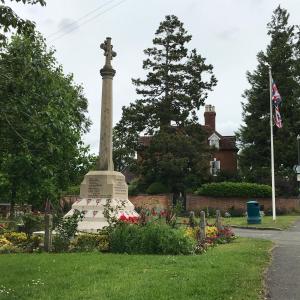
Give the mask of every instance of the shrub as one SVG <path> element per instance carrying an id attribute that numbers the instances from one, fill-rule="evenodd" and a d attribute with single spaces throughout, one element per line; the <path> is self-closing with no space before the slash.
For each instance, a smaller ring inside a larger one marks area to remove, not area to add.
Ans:
<path id="1" fill-rule="evenodd" d="M 22 220 L 24 224 L 24 229 L 25 233 L 29 235 L 33 233 L 34 231 L 38 231 L 42 229 L 43 229 L 43 225 L 44 221 L 42 216 L 31 214 L 33 213 L 28 213 L 22 216 Z"/>
<path id="2" fill-rule="evenodd" d="M 169 191 L 168 187 L 163 184 L 160 182 L 155 182 L 151 184 L 150 185 L 147 189 L 146 192 L 148 194 L 161 194 L 168 193 Z"/>
<path id="3" fill-rule="evenodd" d="M 27 237 L 25 233 L 13 232 L 6 232 L 8 233 L 4 233 L 4 237 L 8 240 L 13 244 L 16 246 L 20 246 L 27 242 Z"/>
<path id="4" fill-rule="evenodd" d="M 0 247 L 2 247 L 6 245 L 12 245 L 12 244 L 8 239 L 3 236 L 0 236 Z"/>
<path id="5" fill-rule="evenodd" d="M 97 234 L 85 233 L 77 236 L 74 241 L 71 242 L 71 250 L 74 251 L 84 252 L 87 251 L 102 251 L 100 252 L 108 251 L 109 247 L 108 234 Z"/>
<path id="6" fill-rule="evenodd" d="M 245 214 L 245 209 L 237 208 L 236 208 L 233 206 L 231 206 L 228 210 L 229 213 L 231 217 L 243 217 Z"/>
<path id="7" fill-rule="evenodd" d="M 128 186 L 128 195 L 133 196 L 137 195 L 139 192 L 138 183 L 136 182 L 131 182 Z"/>
<path id="8" fill-rule="evenodd" d="M 186 255 L 194 252 L 196 241 L 185 235 L 184 231 L 180 229 L 174 229 L 167 225 L 151 223 L 149 223 L 144 226 L 131 225 L 125 224 L 120 224 L 110 233 L 110 248 L 111 252 L 119 253 L 138 254 L 168 254 L 175 255 L 182 254 Z"/>
<path id="9" fill-rule="evenodd" d="M 69 250 L 70 240 L 58 235 L 55 235 L 53 238 L 52 245 L 54 253 L 55 252 L 67 252 Z"/>
<path id="10" fill-rule="evenodd" d="M 28 237 L 25 233 L 13 232 L 7 232 L 0 236 L 0 247 L 6 246 L 1 250 L 1 253 L 5 253 L 24 252 L 32 252 L 39 248 L 39 246 L 41 242 L 41 238 L 37 236 Z M 5 247 L 7 246 L 13 246 L 11 247 Z"/>
<path id="11" fill-rule="evenodd" d="M 257 198 L 266 197 L 270 197 L 272 191 L 270 186 L 261 184 L 250 183 L 240 182 L 242 183 L 232 182 L 222 182 L 220 183 L 211 183 L 202 185 L 200 189 L 197 190 L 196 194 L 201 195 L 217 197 L 253 197 Z"/>
<path id="12" fill-rule="evenodd" d="M 68 251 L 68 250 L 72 237 L 73 239 L 77 231 L 79 221 L 83 220 L 84 213 L 77 210 L 75 210 L 72 216 L 60 219 L 56 228 L 57 235 L 53 237 L 53 244 L 52 242 L 54 252 L 63 252 Z"/>
<path id="13" fill-rule="evenodd" d="M 4 254 L 17 253 L 21 252 L 21 249 L 11 244 L 5 244 L 7 245 L 0 246 L 0 254 Z"/>

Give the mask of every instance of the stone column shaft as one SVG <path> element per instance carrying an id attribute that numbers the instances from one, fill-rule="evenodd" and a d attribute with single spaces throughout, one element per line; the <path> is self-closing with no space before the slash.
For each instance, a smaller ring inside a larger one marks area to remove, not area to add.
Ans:
<path id="1" fill-rule="evenodd" d="M 113 77 L 115 73 L 114 69 L 109 70 L 104 68 L 100 71 L 103 78 L 102 85 L 102 94 L 101 117 L 101 126 L 100 141 L 99 154 L 100 158 L 99 165 L 99 170 L 106 170 L 113 171 L 114 169 L 113 165 L 112 152 L 112 114 L 113 110 L 112 103 L 112 91 Z"/>

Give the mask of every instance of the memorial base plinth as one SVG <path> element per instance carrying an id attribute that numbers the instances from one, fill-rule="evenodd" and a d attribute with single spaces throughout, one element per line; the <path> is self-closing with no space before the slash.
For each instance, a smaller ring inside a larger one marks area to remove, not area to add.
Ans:
<path id="1" fill-rule="evenodd" d="M 72 206 L 72 209 L 64 216 L 67 217 L 73 215 L 74 211 L 77 210 L 85 213 L 83 219 L 78 225 L 78 230 L 86 232 L 96 232 L 104 227 L 108 226 L 107 221 L 103 214 L 105 207 L 108 202 L 111 209 L 112 207 L 118 219 L 121 215 L 128 217 L 138 217 L 138 214 L 135 212 L 133 204 L 128 199 L 128 188 L 123 174 L 113 171 L 91 171 L 86 174 L 80 188 L 80 195 L 81 199 L 77 200 Z"/>

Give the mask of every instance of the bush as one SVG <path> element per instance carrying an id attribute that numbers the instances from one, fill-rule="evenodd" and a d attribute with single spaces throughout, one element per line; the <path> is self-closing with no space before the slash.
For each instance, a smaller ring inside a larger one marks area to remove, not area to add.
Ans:
<path id="1" fill-rule="evenodd" d="M 67 252 L 69 250 L 70 240 L 63 237 L 59 235 L 54 235 L 52 243 L 53 251 L 58 253 L 63 252 Z"/>
<path id="2" fill-rule="evenodd" d="M 12 232 L 7 232 L 0 236 L 0 243 L 1 253 L 5 253 L 24 252 L 32 252 L 39 248 L 39 246 L 41 242 L 41 238 L 37 236 L 30 237 L 25 234 L 26 233 Z M 2 247 L 5 246 L 4 248 Z M 7 247 L 10 246 L 12 247 Z"/>
<path id="3" fill-rule="evenodd" d="M 201 195 L 217 197 L 248 197 L 248 198 L 252 197 L 256 198 L 271 197 L 272 190 L 270 186 L 261 184 L 249 183 L 241 182 L 243 183 L 231 182 L 223 182 L 219 183 L 211 183 L 202 185 L 200 189 L 197 190 L 196 194 Z"/>
<path id="4" fill-rule="evenodd" d="M 44 220 L 42 216 L 31 214 L 33 213 L 28 213 L 21 217 L 24 224 L 24 230 L 27 235 L 31 235 L 34 231 L 38 231 L 43 229 Z"/>
<path id="5" fill-rule="evenodd" d="M 229 208 L 228 211 L 229 212 L 231 217 L 243 217 L 245 214 L 245 209 L 237 208 L 236 208 L 233 206 Z"/>
<path id="6" fill-rule="evenodd" d="M 5 244 L 7 245 L 0 246 L 0 254 L 4 254 L 17 253 L 21 252 L 21 249 L 11 244 Z"/>
<path id="7" fill-rule="evenodd" d="M 27 239 L 27 235 L 25 233 L 13 232 L 6 232 L 8 233 L 4 233 L 4 237 L 8 240 L 13 244 L 16 246 L 19 246 L 25 243 L 26 243 Z"/>
<path id="8" fill-rule="evenodd" d="M 148 223 L 147 225 L 143 226 L 120 224 L 111 232 L 109 240 L 111 252 L 117 253 L 140 254 L 167 254 L 174 255 L 183 254 L 185 255 L 194 253 L 196 241 L 185 235 L 183 230 L 179 229 L 174 229 L 167 225 Z"/>
<path id="9" fill-rule="evenodd" d="M 75 236 L 76 232 L 77 232 L 78 224 L 83 218 L 84 217 L 84 213 L 77 210 L 75 210 L 72 216 L 60 219 L 56 228 L 55 229 L 57 233 L 57 234 L 53 239 L 53 244 L 52 242 L 54 252 L 65 252 L 69 250 L 69 246 L 71 241 Z"/>
<path id="10" fill-rule="evenodd" d="M 160 182 L 156 182 L 152 183 L 147 189 L 146 192 L 148 194 L 160 194 L 169 193 L 169 189 L 165 185 Z"/>
<path id="11" fill-rule="evenodd" d="M 137 195 L 139 194 L 139 190 L 138 181 L 132 181 L 128 186 L 128 195 L 133 196 Z"/>
<path id="12" fill-rule="evenodd" d="M 71 242 L 71 250 L 73 251 L 84 252 L 95 251 L 99 251 L 103 252 L 108 251 L 109 247 L 108 234 L 97 234 L 85 233 L 77 236 L 74 241 Z"/>

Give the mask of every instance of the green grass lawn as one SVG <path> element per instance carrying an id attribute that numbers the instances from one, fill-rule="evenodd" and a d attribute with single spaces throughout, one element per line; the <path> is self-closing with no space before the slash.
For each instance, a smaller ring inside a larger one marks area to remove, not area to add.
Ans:
<path id="1" fill-rule="evenodd" d="M 262 217 L 262 223 L 260 224 L 248 224 L 247 222 L 247 218 L 245 217 L 240 217 L 222 218 L 222 221 L 224 225 L 233 226 L 231 225 L 240 226 L 254 227 L 267 228 L 274 228 L 287 229 L 291 227 L 297 220 L 300 220 L 300 215 L 285 215 L 283 216 L 278 216 L 276 217 L 276 221 L 273 221 L 272 216 L 266 216 Z M 207 221 L 210 225 L 215 223 L 215 218 L 208 218 Z M 188 218 L 179 218 L 179 221 L 182 225 L 184 221 L 188 223 Z M 199 218 L 196 218 L 197 222 L 198 224 L 199 222 Z"/>
<path id="2" fill-rule="evenodd" d="M 271 227 L 275 228 L 274 227 L 282 229 L 286 229 L 292 226 L 295 222 L 295 221 L 300 220 L 300 216 L 294 215 L 287 215 L 283 216 L 277 216 L 275 221 L 273 221 L 272 216 L 266 216 L 262 217 L 262 221 L 261 224 L 247 224 L 247 218 L 245 217 L 240 217 L 224 218 L 222 219 L 224 224 L 229 225 L 243 226 L 256 227 L 264 227 L 266 228 Z"/>
<path id="3" fill-rule="evenodd" d="M 0 255 L 1 278 L 0 283 L 0 299 L 7 300 L 17 299 L 21 300 L 50 299 L 60 300 L 77 299 L 117 300 L 121 299 L 146 300 L 156 299 L 167 300 L 186 300 L 201 299 L 205 300 L 220 299 L 246 300 L 259 299 L 263 287 L 262 282 L 263 272 L 270 259 L 269 250 L 273 243 L 263 240 L 237 238 L 232 244 L 220 245 L 210 250 L 206 254 L 193 256 L 123 255 L 92 253 L 56 254 L 22 254 Z M 4 290 L 10 292 L 7 295 Z"/>

